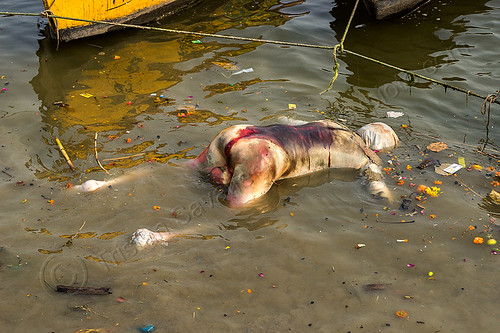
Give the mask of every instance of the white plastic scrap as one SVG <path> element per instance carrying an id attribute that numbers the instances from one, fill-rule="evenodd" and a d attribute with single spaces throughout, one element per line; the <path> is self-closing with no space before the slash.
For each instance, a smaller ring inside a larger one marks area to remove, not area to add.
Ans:
<path id="1" fill-rule="evenodd" d="M 227 76 L 223 74 L 226 78 L 228 78 L 234 75 L 238 75 L 244 73 L 250 73 L 254 71 L 253 68 L 246 68 L 248 69 L 243 69 L 230 74 L 231 75 Z"/>
<path id="2" fill-rule="evenodd" d="M 397 118 L 403 116 L 404 114 L 403 112 L 387 111 L 387 116 L 390 118 Z"/>
<path id="3" fill-rule="evenodd" d="M 459 164 L 454 163 L 447 167 L 448 168 L 443 169 L 444 171 L 450 174 L 454 174 L 455 173 L 459 170 L 463 168 L 463 166 Z"/>

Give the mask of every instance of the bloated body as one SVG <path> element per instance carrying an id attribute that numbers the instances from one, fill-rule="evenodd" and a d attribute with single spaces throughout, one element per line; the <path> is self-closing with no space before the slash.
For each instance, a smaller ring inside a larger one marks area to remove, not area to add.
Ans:
<path id="1" fill-rule="evenodd" d="M 358 135 L 346 127 L 329 120 L 325 120 L 294 126 L 277 124 L 268 126 L 237 125 L 224 130 L 217 135 L 204 152 L 190 163 L 203 172 L 209 173 L 212 184 L 228 186 L 228 202 L 234 206 L 241 206 L 265 194 L 276 180 L 295 177 L 329 168 L 342 168 L 361 169 L 371 165 L 370 169 L 381 176 L 369 178 L 369 182 L 380 182 L 382 177 L 380 171 L 380 160 Z M 385 148 L 389 148 L 397 144 L 397 137 L 390 127 L 384 124 L 390 129 L 389 134 L 380 133 L 386 139 Z M 383 183 L 370 184 L 370 188 L 379 189 L 383 196 L 388 196 L 388 191 Z M 379 131 L 379 127 L 369 123 L 365 132 Z"/>

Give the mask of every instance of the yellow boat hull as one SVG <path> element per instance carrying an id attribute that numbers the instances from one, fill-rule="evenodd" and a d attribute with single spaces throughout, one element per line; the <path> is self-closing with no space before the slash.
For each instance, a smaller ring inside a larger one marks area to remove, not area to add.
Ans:
<path id="1" fill-rule="evenodd" d="M 63 17 L 74 18 L 97 21 L 104 21 L 120 23 L 125 23 L 142 24 L 153 20 L 163 16 L 171 14 L 194 3 L 199 0 L 43 0 L 44 5 L 46 10 L 55 15 Z M 53 36 L 65 41 L 106 33 L 106 32 L 119 29 L 120 27 L 104 24 L 100 24 L 57 18 L 59 19 L 50 19 L 50 25 Z"/>

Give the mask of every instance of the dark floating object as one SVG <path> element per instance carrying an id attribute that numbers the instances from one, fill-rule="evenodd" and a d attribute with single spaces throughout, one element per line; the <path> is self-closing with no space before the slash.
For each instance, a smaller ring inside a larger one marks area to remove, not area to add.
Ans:
<path id="1" fill-rule="evenodd" d="M 368 284 L 364 285 L 364 286 L 365 291 L 372 291 L 385 290 L 386 287 L 391 285 L 389 284 L 375 283 L 373 284 Z"/>
<path id="2" fill-rule="evenodd" d="M 427 160 L 425 160 L 417 166 L 417 168 L 422 170 L 428 168 L 426 167 L 434 166 L 438 166 L 442 164 L 437 160 L 425 159 Z"/>
<path id="3" fill-rule="evenodd" d="M 400 209 L 403 210 L 408 210 L 411 203 L 412 202 L 411 199 L 405 198 L 402 201 L 401 206 L 400 204 Z"/>
<path id="4" fill-rule="evenodd" d="M 112 293 L 109 287 L 101 287 L 97 288 L 91 287 L 77 287 L 71 286 L 57 285 L 56 287 L 56 291 L 59 292 L 78 295 L 105 295 L 110 294 Z"/>
<path id="5" fill-rule="evenodd" d="M 379 223 L 394 224 L 402 224 L 415 223 L 415 220 L 403 221 L 381 221 L 377 220 L 375 221 Z"/>
<path id="6" fill-rule="evenodd" d="M 67 107 L 70 105 L 68 104 L 67 104 L 61 101 L 56 101 L 58 102 L 55 102 L 52 104 L 60 107 Z"/>

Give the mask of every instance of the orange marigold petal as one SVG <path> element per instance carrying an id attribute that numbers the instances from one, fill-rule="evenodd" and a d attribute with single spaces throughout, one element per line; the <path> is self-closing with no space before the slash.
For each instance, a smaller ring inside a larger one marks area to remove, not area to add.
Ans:
<path id="1" fill-rule="evenodd" d="M 403 311 L 404 310 L 400 310 L 395 313 L 397 317 L 402 318 L 408 317 L 407 316 L 407 312 Z"/>
<path id="2" fill-rule="evenodd" d="M 475 244 L 482 244 L 484 241 L 485 240 L 481 237 L 475 237 L 473 241 Z"/>
<path id="3" fill-rule="evenodd" d="M 417 191 L 421 193 L 424 193 L 427 189 L 428 187 L 424 185 L 420 185 L 417 187 Z"/>

